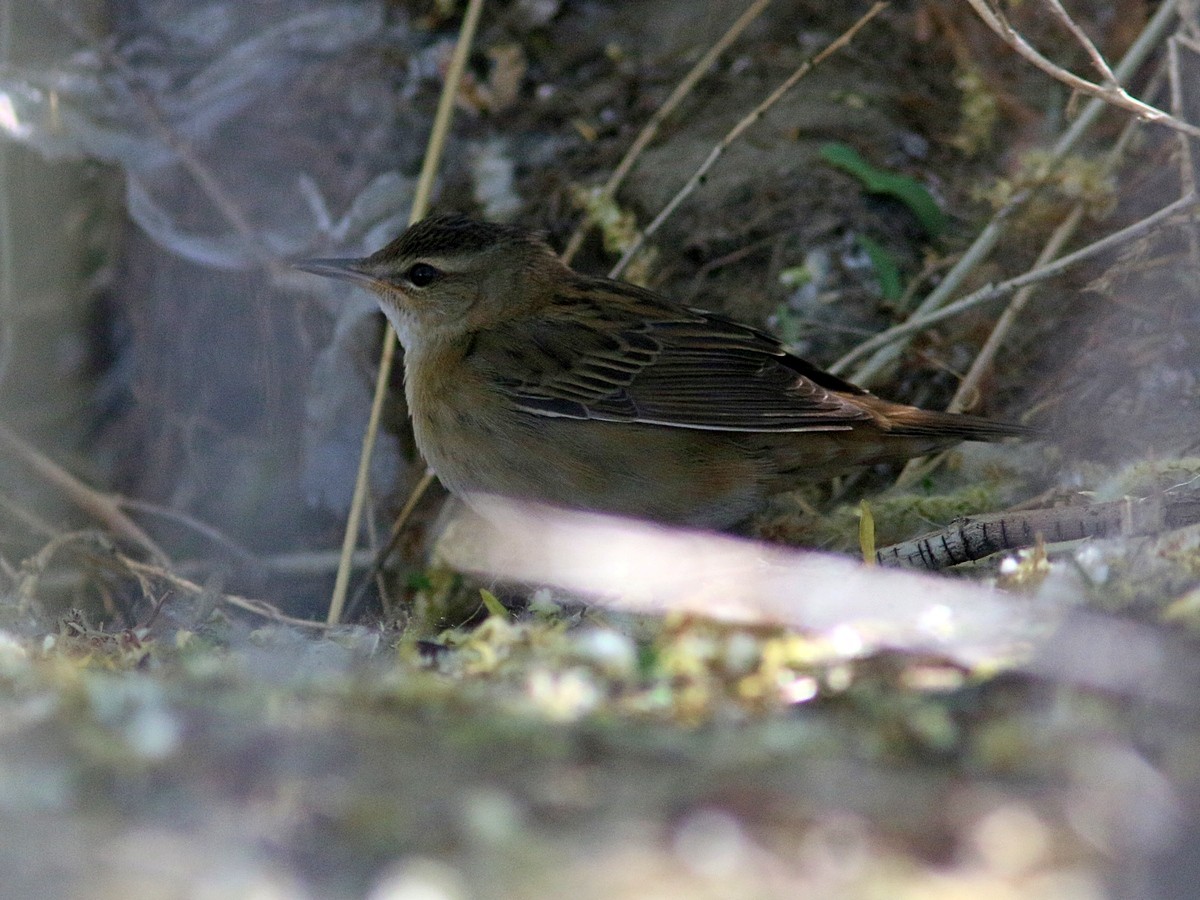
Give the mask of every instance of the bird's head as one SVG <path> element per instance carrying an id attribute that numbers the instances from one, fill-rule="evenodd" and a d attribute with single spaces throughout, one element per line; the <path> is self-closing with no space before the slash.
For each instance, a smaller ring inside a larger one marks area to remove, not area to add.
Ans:
<path id="1" fill-rule="evenodd" d="M 413 342 L 435 336 L 452 336 L 485 327 L 532 310 L 553 293 L 554 280 L 569 271 L 539 235 L 517 227 L 484 222 L 459 215 L 437 215 L 414 224 L 394 240 L 366 258 L 308 259 L 293 264 L 303 271 L 357 282 L 374 292 L 407 349 Z"/>

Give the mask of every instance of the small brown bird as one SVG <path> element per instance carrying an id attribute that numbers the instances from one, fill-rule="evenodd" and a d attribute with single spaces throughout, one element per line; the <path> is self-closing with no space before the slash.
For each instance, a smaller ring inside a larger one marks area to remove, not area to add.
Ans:
<path id="1" fill-rule="evenodd" d="M 425 218 L 379 251 L 363 259 L 317 259 L 296 263 L 304 271 L 358 282 L 374 292 L 404 347 L 405 389 L 418 449 L 448 489 L 461 496 L 484 493 L 704 527 L 724 527 L 745 519 L 771 494 L 862 465 L 906 460 L 966 440 L 991 440 L 1030 433 L 1027 428 L 964 415 L 931 412 L 883 400 L 789 353 L 776 338 L 723 316 L 683 306 L 648 289 L 572 271 L 534 232 L 453 215 Z"/>

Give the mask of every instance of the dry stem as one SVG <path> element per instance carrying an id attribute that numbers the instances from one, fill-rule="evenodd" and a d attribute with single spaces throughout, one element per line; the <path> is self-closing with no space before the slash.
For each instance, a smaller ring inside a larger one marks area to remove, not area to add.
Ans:
<path id="1" fill-rule="evenodd" d="M 1058 65 L 1041 54 L 1018 32 L 1014 29 L 1000 10 L 994 7 L 986 0 L 967 0 L 986 25 L 1020 55 L 1037 67 L 1073 90 L 1098 98 L 1108 104 L 1132 113 L 1145 121 L 1163 125 L 1194 137 L 1200 137 L 1200 127 L 1192 125 L 1135 98 L 1122 88 L 1114 75 L 1103 84 L 1097 84 L 1080 77 Z M 1099 57 L 1099 53 L 1078 27 L 1072 23 L 1071 34 L 1081 38 L 1094 62 Z M 1107 65 L 1101 60 L 1102 71 L 1108 72 Z M 1046 0 L 1053 9 L 1057 4 L 1052 0 Z M 1062 16 L 1069 20 L 1064 10 Z"/>
<path id="2" fill-rule="evenodd" d="M 263 601 L 231 594 L 216 592 L 219 601 L 242 610 L 280 623 L 313 630 L 326 630 L 332 623 L 324 623 L 288 616 L 270 604 Z M 162 567 L 139 562 L 121 554 L 116 554 L 116 558 L 136 576 L 161 579 L 175 587 L 197 595 L 214 593 L 209 589 L 180 576 Z"/>
<path id="3" fill-rule="evenodd" d="M 114 502 L 120 507 L 164 518 L 184 526 L 205 537 L 213 543 L 223 547 L 244 562 L 258 564 L 259 560 L 252 552 L 218 529 L 184 512 L 141 500 L 124 497 L 114 497 Z"/>
<path id="4" fill-rule="evenodd" d="M 705 181 L 707 174 L 734 141 L 752 125 L 761 119 L 770 108 L 802 78 L 818 65 L 848 44 L 862 28 L 881 12 L 888 4 L 888 0 L 882 0 L 873 5 L 868 11 L 840 36 L 812 58 L 807 60 L 726 134 L 683 186 L 633 242 L 609 273 L 609 278 L 617 278 L 627 267 L 646 242 L 674 212 L 677 207 Z"/>
<path id="5" fill-rule="evenodd" d="M 830 372 L 839 373 L 855 360 L 898 339 L 988 302 L 998 299 L 1022 288 L 1059 275 L 1073 266 L 1109 251 L 1138 238 L 1180 214 L 1189 211 L 1196 206 L 1199 197 L 1191 195 L 1179 199 L 1140 221 L 1057 260 L 995 285 L 987 285 L 953 303 L 923 315 L 916 315 L 908 320 L 872 337 L 845 355 L 830 367 Z"/>
<path id="6" fill-rule="evenodd" d="M 922 316 L 944 305 L 962 285 L 974 270 L 989 256 L 1005 232 L 1008 221 L 1020 211 L 1031 195 L 1028 190 L 1014 196 L 994 215 L 959 260 L 912 314 L 914 318 Z M 1159 8 L 1117 66 L 1113 75 L 1121 82 L 1128 80 L 1157 45 L 1174 21 L 1179 0 L 1167 0 Z M 1105 101 L 1093 97 L 1051 150 L 1047 166 L 1054 166 L 1069 153 L 1107 107 Z M 881 347 L 851 375 L 850 381 L 870 387 L 879 375 L 903 352 L 908 340 L 898 340 Z M 853 359 L 864 354 L 855 352 Z"/>
<path id="7" fill-rule="evenodd" d="M 396 351 L 397 336 L 389 324 L 386 332 L 369 420 L 363 442 L 352 500 L 341 550 L 341 556 L 327 618 L 328 624 L 335 624 L 340 620 L 348 591 L 352 556 L 356 545 L 364 504 L 371 457 L 375 445 Z M 411 211 L 410 224 L 420 220 L 427 211 L 435 176 L 448 133 L 458 89 L 483 6 L 483 0 L 470 0 L 462 24 L 440 98 Z"/>
<path id="8" fill-rule="evenodd" d="M 962 412 L 971 404 L 984 377 L 991 368 L 997 354 L 1017 318 L 1032 298 L 1034 285 L 1029 285 L 1017 291 L 997 321 L 947 407 L 947 412 Z M 1040 253 L 1034 265 L 1035 270 L 1048 264 L 1057 257 L 1082 222 L 1086 211 L 1086 202 L 1079 201 L 1054 231 Z M 1135 121 L 1129 121 L 1104 160 L 1103 171 L 1107 175 L 1116 168 L 1140 124 Z M 937 457 L 911 459 L 896 478 L 896 486 L 903 486 L 930 472 L 945 455 L 940 453 Z"/>
<path id="9" fill-rule="evenodd" d="M 1178 34 L 1171 37 L 1168 43 L 1168 65 L 1169 69 L 1172 107 L 1175 114 L 1182 116 L 1186 114 L 1184 108 L 1186 99 L 1180 59 L 1181 49 L 1189 51 L 1193 56 L 1193 67 L 1196 59 L 1200 54 L 1200 48 L 1192 41 Z M 1178 161 L 1182 193 L 1196 192 L 1195 161 L 1191 141 L 1187 135 L 1177 134 L 1180 151 Z M 1200 239 L 1193 228 L 1188 233 L 1190 262 L 1194 269 L 1200 268 Z"/>
<path id="10" fill-rule="evenodd" d="M 425 473 L 409 495 L 394 523 L 387 540 L 375 555 L 370 570 L 362 580 L 350 601 L 348 609 L 353 610 L 358 606 L 372 581 L 381 575 L 383 567 L 398 542 L 403 531 L 421 499 L 437 477 L 432 469 L 426 469 Z"/>
<path id="11" fill-rule="evenodd" d="M 150 556 L 163 563 L 169 562 L 169 557 L 146 532 L 124 514 L 111 498 L 91 488 L 18 436 L 5 425 L 0 424 L 0 441 L 42 478 L 59 489 L 82 510 L 102 522 L 116 534 L 143 548 Z"/>
<path id="12" fill-rule="evenodd" d="M 700 58 L 667 99 L 654 113 L 638 135 L 602 188 L 600 197 L 604 200 L 611 200 L 641 154 L 658 133 L 663 123 L 709 70 L 717 59 L 764 10 L 771 0 L 755 0 L 710 49 Z M 563 261 L 569 264 L 579 249 L 591 225 L 591 220 L 584 216 L 571 236 L 562 254 Z"/>

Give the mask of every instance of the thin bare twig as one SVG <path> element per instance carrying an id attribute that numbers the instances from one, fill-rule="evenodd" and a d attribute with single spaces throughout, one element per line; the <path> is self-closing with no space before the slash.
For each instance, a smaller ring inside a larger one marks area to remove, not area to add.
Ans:
<path id="1" fill-rule="evenodd" d="M 763 11 L 772 0 L 755 0 L 720 38 L 696 63 L 661 106 L 653 114 L 618 164 L 602 188 L 600 194 L 602 200 L 611 200 L 641 154 L 658 133 L 663 123 L 686 97 L 719 57 Z M 590 218 L 585 216 L 579 223 L 567 243 L 562 255 L 563 261 L 569 264 L 581 246 L 591 226 Z"/>
<path id="2" fill-rule="evenodd" d="M 947 407 L 947 412 L 961 412 L 972 404 L 983 379 L 992 366 L 999 350 L 1016 320 L 1032 297 L 1035 286 L 1029 285 L 1017 291 L 999 318 L 961 382 Z M 1086 203 L 1079 200 L 1054 231 L 1040 253 L 1034 265 L 1034 269 L 1047 265 L 1060 253 L 1082 222 L 1086 213 Z M 1106 175 L 1115 169 L 1140 125 L 1136 120 L 1130 120 L 1125 126 L 1104 160 L 1102 171 Z M 896 486 L 904 486 L 929 473 L 946 454 L 942 453 L 934 457 L 915 458 L 907 462 L 896 479 Z M 1195 233 L 1189 228 L 1189 235 Z"/>
<path id="3" fill-rule="evenodd" d="M 1017 292 L 997 321 L 988 337 L 962 381 L 947 408 L 948 412 L 962 412 L 976 392 L 983 377 L 990 368 L 1000 347 L 1018 316 L 1032 297 L 1034 285 L 1027 285 Z M 1076 204 L 1046 242 L 1033 267 L 1033 272 L 1047 266 L 1060 254 L 1083 220 L 1087 206 L 1081 202 Z"/>
<path id="4" fill-rule="evenodd" d="M 1095 97 L 1111 105 L 1125 110 L 1148 122 L 1162 125 L 1195 137 L 1200 137 L 1200 128 L 1177 118 L 1162 110 L 1136 99 L 1121 87 L 1115 78 L 1111 83 L 1101 85 L 1089 81 L 1061 67 L 1041 54 L 1020 33 L 1015 30 L 999 10 L 992 7 L 987 0 L 966 0 L 979 16 L 1002 40 L 1035 66 L 1073 90 Z"/>
<path id="5" fill-rule="evenodd" d="M 161 517 L 177 523 L 205 537 L 213 543 L 225 548 L 242 561 L 257 564 L 259 560 L 254 553 L 218 529 L 186 513 L 142 500 L 120 496 L 116 496 L 112 499 L 119 507 Z"/>
<path id="6" fill-rule="evenodd" d="M 33 601 L 40 580 L 54 555 L 65 546 L 78 542 L 86 542 L 111 548 L 103 534 L 90 530 L 57 533 L 35 554 L 23 561 L 16 577 L 14 591 L 21 605 L 25 605 Z"/>
<path id="7" fill-rule="evenodd" d="M 998 299 L 1024 287 L 1060 275 L 1070 267 L 1112 250 L 1141 236 L 1183 212 L 1189 211 L 1197 205 L 1198 199 L 1196 194 L 1177 200 L 1155 213 L 1125 228 L 1057 260 L 996 285 L 988 285 L 938 310 L 908 320 L 874 336 L 841 358 L 829 369 L 836 372 L 860 357 L 897 339 L 985 303 Z"/>
<path id="8" fill-rule="evenodd" d="M 1184 116 L 1186 99 L 1184 89 L 1185 80 L 1181 68 L 1181 48 L 1192 53 L 1193 65 L 1200 52 L 1200 48 L 1191 40 L 1180 35 L 1173 35 L 1168 42 L 1168 63 L 1172 109 L 1176 115 Z M 1179 171 L 1182 193 L 1196 192 L 1196 180 L 1195 159 L 1191 141 L 1187 135 L 1178 134 L 1179 152 Z M 1190 262 L 1194 268 L 1200 268 L 1200 240 L 1194 228 L 1188 232 Z"/>
<path id="9" fill-rule="evenodd" d="M 1093 66 L 1099 73 L 1105 84 L 1120 90 L 1120 85 L 1114 73 L 1106 60 L 1094 43 L 1082 28 L 1067 12 L 1058 0 L 1044 0 L 1054 17 L 1073 35 L 1084 50 Z"/>
<path id="10" fill-rule="evenodd" d="M 169 563 L 169 557 L 148 534 L 124 514 L 112 499 L 88 486 L 14 433 L 6 425 L 0 424 L 0 442 L 45 480 L 61 490 L 78 507 L 104 524 L 117 535 L 141 547 L 153 558 L 165 564 Z"/>
<path id="11" fill-rule="evenodd" d="M 341 550 L 341 556 L 327 618 L 328 623 L 335 624 L 340 620 L 345 603 L 350 577 L 350 564 L 357 541 L 365 498 L 371 458 L 377 438 L 384 401 L 387 395 L 396 351 L 397 336 L 389 324 L 386 332 L 369 420 L 363 442 L 352 500 Z M 414 223 L 424 217 L 428 208 L 434 181 L 452 118 L 459 86 L 482 10 L 484 0 L 470 0 L 463 21 L 443 87 L 411 210 L 410 223 Z"/>
<path id="12" fill-rule="evenodd" d="M 381 575 L 384 565 L 397 544 L 403 531 L 421 499 L 437 477 L 432 469 L 427 469 L 421 479 L 410 493 L 391 530 L 388 539 L 375 555 L 371 568 L 363 578 L 348 604 L 348 612 L 353 612 L 359 605 L 372 581 Z"/>
<path id="13" fill-rule="evenodd" d="M 255 569 L 275 575 L 304 578 L 314 576 L 327 576 L 335 573 L 339 560 L 338 550 L 322 551 L 304 551 L 265 556 L 257 560 Z M 185 578 L 199 578 L 227 567 L 225 561 L 209 559 L 189 559 L 171 563 L 171 571 Z M 58 591 L 76 590 L 84 583 L 80 573 L 52 573 L 41 577 L 41 583 L 50 589 Z M 368 550 L 359 550 L 353 555 L 352 564 L 355 570 L 368 570 L 376 555 Z"/>
<path id="14" fill-rule="evenodd" d="M 743 132 L 762 118 L 769 109 L 801 79 L 822 62 L 852 41 L 859 31 L 889 5 L 888 0 L 882 0 L 874 5 L 841 35 L 821 51 L 799 67 L 723 137 L 684 185 L 626 250 L 609 274 L 609 278 L 617 278 L 628 266 L 647 241 L 673 213 L 677 207 L 703 183 L 712 167 Z"/>
<path id="15" fill-rule="evenodd" d="M 326 630 L 330 624 L 288 616 L 267 602 L 232 594 L 217 592 L 216 596 L 220 602 L 276 622 L 313 630 Z M 209 594 L 213 593 L 210 589 L 180 576 L 163 567 L 140 562 L 120 554 L 116 554 L 117 560 L 137 576 L 160 579 L 180 589 L 196 595 Z"/>
<path id="16" fill-rule="evenodd" d="M 961 412 L 976 392 L 985 374 L 991 367 L 997 353 L 1016 319 L 1032 297 L 1033 286 L 1026 286 L 1017 292 L 995 325 L 948 406 L 946 411 Z M 1047 265 L 1057 257 L 1083 221 L 1087 203 L 1079 201 L 1052 234 L 1034 264 L 1034 270 Z M 1128 121 L 1103 161 L 1101 172 L 1106 176 L 1113 172 L 1121 161 L 1139 126 L 1137 121 Z M 1195 193 L 1191 188 L 1184 188 L 1184 197 Z"/>
<path id="17" fill-rule="evenodd" d="M 970 275 L 990 254 L 1006 231 L 1007 224 L 1021 210 L 1032 195 L 1032 191 L 1022 191 L 1010 198 L 981 231 L 972 244 L 931 293 L 919 305 L 911 316 L 919 317 L 939 308 L 949 301 Z M 1117 66 L 1114 73 L 1119 82 L 1126 82 L 1154 50 L 1175 21 L 1179 0 L 1167 0 L 1159 8 Z M 1047 172 L 1069 153 L 1108 107 L 1102 99 L 1092 98 L 1051 149 L 1046 166 Z M 851 381 L 869 387 L 903 352 L 908 340 L 898 340 L 879 348 L 850 377 Z M 830 370 L 840 374 L 836 364 Z"/>
<path id="18" fill-rule="evenodd" d="M 982 379 L 989 370 L 999 349 L 1016 319 L 1033 295 L 1035 285 L 1027 285 L 1016 293 L 996 322 L 992 330 L 968 371 L 963 377 L 947 408 L 947 412 L 962 412 L 974 399 Z M 1050 263 L 1060 252 L 1082 221 L 1085 213 L 1085 203 L 1079 202 L 1049 238 L 1034 265 L 1035 270 Z M 897 488 L 904 487 L 932 472 L 946 456 L 946 451 L 933 456 L 913 458 L 907 461 L 894 481 Z"/>

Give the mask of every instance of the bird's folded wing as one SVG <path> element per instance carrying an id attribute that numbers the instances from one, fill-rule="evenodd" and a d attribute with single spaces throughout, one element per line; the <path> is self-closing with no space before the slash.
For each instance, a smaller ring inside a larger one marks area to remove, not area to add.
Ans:
<path id="1" fill-rule="evenodd" d="M 524 412 L 544 416 L 640 423 L 709 430 L 787 432 L 844 430 L 872 416 L 846 395 L 865 393 L 791 355 L 771 336 L 714 314 L 682 309 L 658 310 L 658 317 L 619 321 L 582 306 L 580 315 L 566 315 L 478 335 L 470 359 Z"/>

